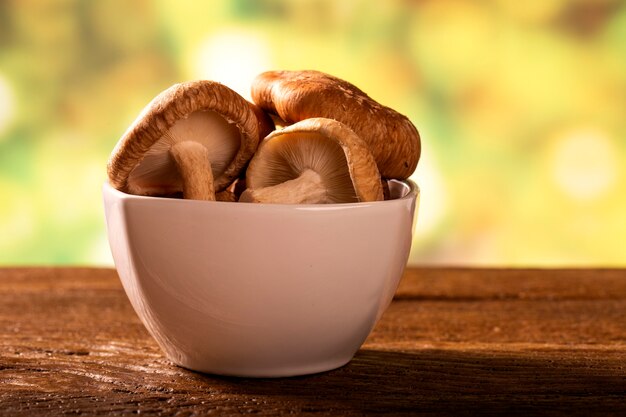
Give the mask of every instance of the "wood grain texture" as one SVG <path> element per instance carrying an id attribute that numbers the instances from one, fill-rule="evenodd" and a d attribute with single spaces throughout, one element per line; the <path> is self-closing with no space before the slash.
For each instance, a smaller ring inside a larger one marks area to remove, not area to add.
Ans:
<path id="1" fill-rule="evenodd" d="M 376 414 L 409 415 L 561 415 L 626 415 L 626 270 L 408 269 L 393 303 L 353 361 L 341 369 L 317 375 L 283 379 L 237 379 L 198 374 L 172 365 L 164 358 L 135 315 L 113 270 L 80 268 L 0 268 L 0 416 L 107 415 L 143 414 L 169 416 L 224 415 L 353 415 Z"/>

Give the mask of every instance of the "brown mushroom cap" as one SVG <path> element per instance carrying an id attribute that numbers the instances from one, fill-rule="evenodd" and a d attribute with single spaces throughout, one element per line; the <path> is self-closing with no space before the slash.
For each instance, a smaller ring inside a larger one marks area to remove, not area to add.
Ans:
<path id="1" fill-rule="evenodd" d="M 308 70 L 309 71 L 271 71 L 260 74 L 254 81 L 252 87 L 252 100 L 262 108 L 277 115 L 288 123 L 293 123 L 309 118 L 317 117 L 332 118 L 347 125 L 368 144 L 382 176 L 386 178 L 407 179 L 416 168 L 421 152 L 421 143 L 418 131 L 408 118 L 392 109 L 379 104 L 353 85 L 345 81 L 321 72 Z"/>
<path id="2" fill-rule="evenodd" d="M 323 118 L 312 118 L 304 120 L 272 133 L 263 140 L 248 167 L 246 174 L 246 183 L 248 188 L 242 195 L 240 201 L 253 202 L 298 204 L 325 203 L 339 203 L 382 200 L 383 196 L 380 175 L 373 157 L 366 144 L 347 126 L 335 120 Z"/>
<path id="3" fill-rule="evenodd" d="M 169 152 L 173 145 L 183 143 L 180 153 L 192 152 L 194 157 L 189 159 L 188 171 L 193 175 L 204 175 L 210 181 L 211 173 L 214 180 L 210 190 L 222 191 L 236 179 L 257 148 L 259 141 L 274 128 L 272 121 L 263 111 L 226 86 L 212 81 L 201 80 L 176 84 L 161 93 L 149 103 L 120 139 L 109 158 L 107 169 L 110 184 L 121 191 L 146 195 L 166 195 L 183 191 L 183 170 L 177 168 L 178 158 L 177 153 Z M 197 162 L 206 157 L 211 172 L 206 173 L 196 172 L 202 169 Z M 207 136 L 206 132 L 217 132 Z"/>

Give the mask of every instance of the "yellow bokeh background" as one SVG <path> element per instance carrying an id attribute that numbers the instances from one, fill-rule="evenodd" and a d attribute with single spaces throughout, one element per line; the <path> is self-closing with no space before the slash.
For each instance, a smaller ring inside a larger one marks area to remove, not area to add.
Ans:
<path id="1" fill-rule="evenodd" d="M 423 155 L 414 177 L 423 193 L 410 264 L 541 266 L 626 266 L 626 4 L 616 0 L 557 0 L 540 2 L 435 0 L 410 1 L 248 0 L 198 2 L 165 0 L 157 1 L 14 0 L 0 2 L 0 265 L 110 264 L 100 193 L 107 157 L 121 134 L 149 100 L 172 83 L 197 78 L 219 80 L 248 98 L 251 79 L 261 71 L 272 69 L 317 69 L 348 80 L 380 102 L 408 116 L 422 133 Z"/>

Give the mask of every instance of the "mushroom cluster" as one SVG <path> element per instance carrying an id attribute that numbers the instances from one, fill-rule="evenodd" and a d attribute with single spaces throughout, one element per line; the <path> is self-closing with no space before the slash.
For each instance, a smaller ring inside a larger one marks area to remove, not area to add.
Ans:
<path id="1" fill-rule="evenodd" d="M 203 80 L 177 84 L 162 92 L 149 103 L 120 139 L 109 158 L 107 169 L 109 183 L 118 190 L 132 194 L 149 196 L 180 197 L 187 199 L 292 204 L 318 204 L 375 201 L 384 199 L 387 179 L 407 179 L 415 169 L 420 156 L 421 144 L 418 132 L 409 119 L 390 108 L 381 105 L 350 83 L 317 71 L 271 71 L 260 74 L 252 83 L 252 103 L 221 83 Z"/>

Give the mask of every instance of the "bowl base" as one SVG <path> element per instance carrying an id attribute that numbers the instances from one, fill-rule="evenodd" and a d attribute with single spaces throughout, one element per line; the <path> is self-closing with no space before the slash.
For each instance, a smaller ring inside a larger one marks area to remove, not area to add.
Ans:
<path id="1" fill-rule="evenodd" d="M 293 377 L 320 373 L 330 371 L 346 365 L 352 360 L 352 357 L 344 358 L 297 365 L 262 367 L 223 367 L 198 363 L 187 363 L 168 358 L 176 365 L 195 372 L 231 377 L 252 378 L 270 378 Z"/>

